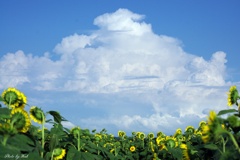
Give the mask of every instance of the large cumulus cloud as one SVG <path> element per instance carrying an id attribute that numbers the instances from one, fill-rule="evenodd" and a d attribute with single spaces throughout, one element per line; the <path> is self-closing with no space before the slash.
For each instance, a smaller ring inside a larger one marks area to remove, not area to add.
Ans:
<path id="1" fill-rule="evenodd" d="M 35 56 L 19 51 L 15 53 L 8 53 L 0 58 L 0 71 L 1 75 L 0 88 L 2 89 L 8 86 L 16 86 L 29 87 L 33 90 L 44 91 L 60 92 L 65 94 L 76 93 L 80 95 L 93 94 L 97 94 L 97 99 L 93 100 L 84 95 L 85 100 L 93 103 L 88 103 L 88 107 L 93 107 L 104 110 L 104 116 L 100 116 L 94 117 L 89 113 L 87 118 L 78 118 L 74 119 L 76 124 L 88 127 L 95 127 L 104 128 L 104 126 L 113 126 L 117 128 L 133 129 L 137 130 L 142 128 L 153 130 L 165 129 L 172 126 L 173 129 L 175 126 L 185 127 L 189 121 L 185 119 L 191 119 L 192 125 L 196 125 L 198 121 L 202 119 L 210 109 L 219 109 L 219 105 L 225 107 L 225 91 L 229 85 L 226 81 L 226 53 L 219 51 L 213 53 L 210 60 L 206 60 L 202 57 L 187 53 L 183 49 L 181 41 L 173 37 L 155 34 L 152 29 L 150 24 L 143 22 L 144 16 L 130 11 L 126 9 L 120 9 L 113 13 L 106 13 L 95 18 L 94 23 L 100 29 L 93 31 L 90 35 L 81 34 L 74 34 L 67 37 L 63 38 L 61 42 L 55 46 L 53 53 L 46 53 L 42 56 Z M 126 97 L 131 105 L 121 106 L 122 102 Z M 54 60 L 50 57 L 54 54 L 58 55 L 58 59 Z M 141 104 L 143 107 L 137 107 L 133 104 Z M 106 98 L 106 95 L 109 95 L 112 99 Z M 110 105 L 112 109 L 107 109 Z"/>

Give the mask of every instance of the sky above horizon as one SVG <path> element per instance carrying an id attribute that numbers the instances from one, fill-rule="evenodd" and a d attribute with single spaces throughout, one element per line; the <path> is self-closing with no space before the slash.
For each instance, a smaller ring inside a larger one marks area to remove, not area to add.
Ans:
<path id="1" fill-rule="evenodd" d="M 0 4 L 0 88 L 1 92 L 8 87 L 15 87 L 24 92 L 28 99 L 28 104 L 41 107 L 44 111 L 55 110 L 60 112 L 69 122 L 64 125 L 68 127 L 79 126 L 83 128 L 95 129 L 99 131 L 104 128 L 110 133 L 116 134 L 118 130 L 123 130 L 129 133 L 133 131 L 154 132 L 162 131 L 167 134 L 173 134 L 178 127 L 184 129 L 189 125 L 197 127 L 199 122 L 205 119 L 211 109 L 217 111 L 227 108 L 227 97 L 226 93 L 231 85 L 240 86 L 240 67 L 239 63 L 240 55 L 240 23 L 239 19 L 240 11 L 240 2 L 236 0 L 226 1 L 220 0 L 204 1 L 160 1 L 154 0 L 150 2 L 136 1 L 99 1 L 95 0 L 85 1 L 30 1 L 2 0 Z"/>

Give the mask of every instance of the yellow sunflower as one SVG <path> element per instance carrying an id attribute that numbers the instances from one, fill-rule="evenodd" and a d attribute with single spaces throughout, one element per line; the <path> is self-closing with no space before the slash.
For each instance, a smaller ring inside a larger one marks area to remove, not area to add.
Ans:
<path id="1" fill-rule="evenodd" d="M 45 119 L 45 116 L 43 111 L 39 108 L 35 106 L 33 106 L 31 107 L 29 113 L 30 111 L 30 117 L 33 121 L 37 123 L 42 124 Z"/>
<path id="2" fill-rule="evenodd" d="M 153 139 L 154 137 L 154 132 L 153 134 L 152 132 L 147 135 L 147 136 L 149 139 Z"/>
<path id="3" fill-rule="evenodd" d="M 176 137 L 178 135 L 182 134 L 182 131 L 179 127 L 175 132 L 174 137 Z"/>
<path id="4" fill-rule="evenodd" d="M 188 153 L 188 149 L 186 144 L 182 143 L 180 146 L 181 150 L 182 148 L 183 160 L 190 160 L 189 154 Z"/>
<path id="5" fill-rule="evenodd" d="M 209 125 L 212 125 L 216 119 L 217 117 L 217 115 L 215 111 L 210 111 L 209 116 L 207 122 Z"/>
<path id="6" fill-rule="evenodd" d="M 167 136 L 166 138 L 165 145 L 171 148 L 173 148 L 177 146 L 178 144 L 178 143 L 175 137 L 173 137 Z"/>
<path id="7" fill-rule="evenodd" d="M 137 149 L 136 148 L 135 146 L 131 146 L 130 149 L 131 152 L 133 152 Z"/>
<path id="8" fill-rule="evenodd" d="M 185 130 L 186 132 L 190 133 L 194 133 L 195 131 L 194 127 L 192 126 L 187 126 Z"/>
<path id="9" fill-rule="evenodd" d="M 53 159 L 56 160 L 60 160 L 64 158 L 66 153 L 66 150 L 61 148 L 57 148 L 53 150 Z"/>
<path id="10" fill-rule="evenodd" d="M 146 135 L 142 132 L 138 132 L 137 135 L 139 139 L 144 140 L 145 136 Z"/>
<path id="11" fill-rule="evenodd" d="M 236 86 L 231 86 L 228 93 L 227 92 L 228 96 L 228 106 L 232 106 L 233 104 L 237 103 L 237 101 L 239 98 L 238 90 L 237 90 Z"/>
<path id="12" fill-rule="evenodd" d="M 31 126 L 31 122 L 27 112 L 25 110 L 18 108 L 16 109 L 12 109 L 11 114 L 11 123 L 13 123 L 13 125 L 19 132 L 23 132 L 23 133 L 27 132 L 30 126 Z"/>
<path id="13" fill-rule="evenodd" d="M 206 125 L 206 122 L 205 121 L 201 121 L 200 123 L 199 121 L 199 127 L 203 127 L 201 126 Z"/>
<path id="14" fill-rule="evenodd" d="M 21 92 L 15 88 L 9 88 L 6 90 L 4 90 L 1 96 L 2 96 L 4 104 L 8 106 L 8 107 L 15 108 L 22 108 L 22 110 L 27 102 L 27 99 L 25 95 Z"/>
<path id="15" fill-rule="evenodd" d="M 126 133 L 123 131 L 118 131 L 118 136 L 121 137 L 125 137 Z"/>
<path id="16" fill-rule="evenodd" d="M 19 105 L 14 108 L 19 108 L 23 109 L 25 106 L 27 102 L 27 97 L 21 92 L 20 91 L 19 104 Z"/>
<path id="17" fill-rule="evenodd" d="M 207 143 L 211 138 L 210 128 L 209 125 L 204 125 L 202 128 L 202 139 L 204 143 Z"/>

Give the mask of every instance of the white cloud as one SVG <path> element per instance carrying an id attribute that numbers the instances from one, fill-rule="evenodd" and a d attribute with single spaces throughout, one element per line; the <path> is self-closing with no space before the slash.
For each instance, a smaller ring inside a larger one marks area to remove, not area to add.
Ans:
<path id="1" fill-rule="evenodd" d="M 8 86 L 21 86 L 29 88 L 35 91 L 50 91 L 54 93 L 62 93 L 62 97 L 57 97 L 57 100 L 67 96 L 70 93 L 78 92 L 79 97 L 87 95 L 100 95 L 99 102 L 89 103 L 93 106 L 104 111 L 105 115 L 97 118 L 98 127 L 104 128 L 104 125 L 111 125 L 121 127 L 128 129 L 139 129 L 143 127 L 147 129 L 157 130 L 158 128 L 177 127 L 177 125 L 185 127 L 189 120 L 196 122 L 206 116 L 206 111 L 213 109 L 217 110 L 221 107 L 225 105 L 225 91 L 229 85 L 226 81 L 225 75 L 226 67 L 226 54 L 223 52 L 217 52 L 213 54 L 210 60 L 187 53 L 182 49 L 181 42 L 176 38 L 163 35 L 158 35 L 153 32 L 150 24 L 146 24 L 143 20 L 144 16 L 132 12 L 126 9 L 120 9 L 113 13 L 107 13 L 99 16 L 94 20 L 94 24 L 98 26 L 98 30 L 94 31 L 89 35 L 82 35 L 74 34 L 64 38 L 60 43 L 55 46 L 54 50 L 60 58 L 55 61 L 51 59 L 50 53 L 47 53 L 40 57 L 29 54 L 24 54 L 22 50 L 15 53 L 9 53 L 2 57 L 0 61 L 0 71 L 1 75 L 0 86 L 2 89 Z M 81 124 L 90 125 L 97 120 L 89 114 L 89 118 L 80 118 L 73 123 L 77 124 L 79 119 Z M 120 105 L 127 99 L 132 105 Z M 108 99 L 106 95 L 112 95 L 113 99 Z M 85 97 L 87 102 L 94 102 L 86 97 Z M 69 100 L 65 103 L 71 102 L 73 98 L 69 97 Z M 143 106 L 139 107 L 134 106 L 136 103 Z M 83 100 L 74 99 L 78 102 L 82 102 Z"/>

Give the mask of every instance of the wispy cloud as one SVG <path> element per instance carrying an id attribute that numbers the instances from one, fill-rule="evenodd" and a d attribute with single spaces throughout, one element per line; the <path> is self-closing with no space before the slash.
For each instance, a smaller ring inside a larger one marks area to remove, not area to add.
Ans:
<path id="1" fill-rule="evenodd" d="M 57 102 L 62 96 L 67 101 L 61 102 L 67 104 L 73 104 L 81 103 L 80 108 L 85 109 L 84 115 L 78 116 L 73 116 L 75 108 L 68 107 L 72 112 L 68 111 L 66 117 L 71 117 L 75 124 L 90 127 L 106 128 L 107 126 L 119 129 L 133 130 L 138 130 L 142 128 L 155 131 L 163 129 L 172 128 L 170 130 L 188 125 L 197 125 L 198 121 L 205 117 L 208 110 L 213 109 L 218 110 L 226 106 L 226 98 L 225 93 L 231 82 L 226 82 L 226 53 L 220 51 L 213 53 L 210 60 L 188 53 L 183 50 L 181 41 L 173 37 L 155 34 L 152 29 L 150 24 L 143 22 L 144 16 L 132 12 L 126 9 L 120 9 L 113 13 L 107 13 L 99 16 L 94 20 L 94 24 L 98 26 L 98 30 L 94 31 L 89 35 L 84 35 L 74 34 L 67 37 L 63 38 L 61 42 L 55 46 L 54 53 L 46 53 L 42 56 L 35 56 L 19 51 L 15 53 L 8 53 L 0 59 L 0 71 L 1 75 L 0 88 L 3 89 L 9 86 L 15 86 L 23 88 L 27 88 L 33 92 L 40 92 L 53 95 L 58 94 Z M 52 54 L 56 54 L 59 58 L 55 60 L 51 59 Z M 101 115 L 92 112 L 97 110 L 102 110 Z M 66 113 L 63 108 L 57 108 L 61 112 Z M 74 101 L 72 95 L 78 95 Z"/>

